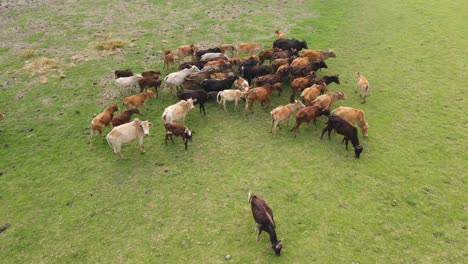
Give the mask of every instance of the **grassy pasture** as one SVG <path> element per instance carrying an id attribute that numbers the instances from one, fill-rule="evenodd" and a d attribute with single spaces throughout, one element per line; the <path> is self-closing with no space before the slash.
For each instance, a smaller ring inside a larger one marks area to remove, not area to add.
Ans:
<path id="1" fill-rule="evenodd" d="M 85 0 L 0 10 L 2 38 L 0 42 L 0 109 L 7 116 L 0 123 L 0 225 L 11 223 L 10 228 L 0 234 L 0 258 L 2 263 L 57 263 L 74 262 L 97 263 L 221 263 L 229 254 L 233 263 L 466 263 L 468 197 L 466 193 L 467 148 L 466 87 L 467 42 L 468 30 L 464 19 L 468 6 L 464 1 L 257 1 L 258 9 L 248 1 L 134 1 L 126 2 Z M 319 139 L 324 119 L 308 129 L 301 127 L 301 132 L 295 140 L 285 126 L 276 138 L 270 136 L 269 110 L 287 102 L 290 94 L 289 86 L 281 97 L 274 95 L 271 106 L 264 110 L 256 104 L 253 115 L 245 117 L 243 109 L 235 112 L 231 103 L 226 114 L 214 103 L 207 105 L 207 116 L 200 115 L 197 107 L 187 115 L 186 124 L 197 133 L 186 152 L 180 139 L 166 147 L 160 117 L 164 108 L 177 101 L 171 94 L 164 94 L 148 103 L 140 118 L 156 123 L 145 140 L 146 154 L 141 155 L 135 142 L 122 148 L 128 159 L 116 162 L 106 141 L 94 137 L 94 148 L 90 152 L 87 143 L 91 118 L 112 102 L 121 103 L 123 98 L 114 91 L 112 69 L 162 70 L 162 50 L 192 43 L 204 47 L 255 40 L 268 49 L 275 37 L 274 29 L 283 30 L 288 36 L 307 41 L 312 49 L 334 49 L 338 57 L 327 61 L 329 69 L 322 70 L 321 75 L 340 74 L 341 85 L 330 84 L 330 91 L 342 90 L 349 98 L 335 104 L 365 109 L 370 127 L 368 138 L 359 137 L 364 148 L 361 159 L 354 159 L 352 151 L 345 151 L 337 135 L 331 141 Z M 264 198 L 273 209 L 279 238 L 285 239 L 281 258 L 274 256 L 265 233 L 256 244 L 253 221 L 247 199 L 248 190 Z M 355 92 L 355 71 L 360 71 L 370 80 L 372 95 L 364 106 Z M 58 62 L 58 69 L 44 73 L 26 70 L 24 65 L 45 57 Z M 95 44 L 104 38 L 122 40 L 128 44 L 123 48 L 108 52 L 94 49 Z M 20 55 L 26 50 L 34 50 L 34 56 L 28 59 Z M 66 77 L 58 78 L 62 70 Z"/>

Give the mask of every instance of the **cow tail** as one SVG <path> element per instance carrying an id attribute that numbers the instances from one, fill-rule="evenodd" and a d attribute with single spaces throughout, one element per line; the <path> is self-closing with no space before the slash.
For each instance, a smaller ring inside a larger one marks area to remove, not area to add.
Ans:
<path id="1" fill-rule="evenodd" d="M 220 98 L 220 92 L 218 92 L 217 95 L 217 103 L 220 104 L 221 103 Z"/>

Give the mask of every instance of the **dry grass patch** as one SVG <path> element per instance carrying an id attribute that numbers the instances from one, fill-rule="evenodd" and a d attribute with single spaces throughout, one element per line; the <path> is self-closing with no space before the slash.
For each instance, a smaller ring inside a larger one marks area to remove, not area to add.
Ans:
<path id="1" fill-rule="evenodd" d="M 35 56 L 36 54 L 34 50 L 30 49 L 26 49 L 22 51 L 21 50 L 20 56 L 25 59 L 29 59 Z"/>
<path id="2" fill-rule="evenodd" d="M 34 72 L 32 73 L 34 74 L 38 74 L 43 75 L 51 71 L 57 71 L 59 68 L 60 64 L 61 63 L 56 60 L 47 58 L 48 57 L 43 57 L 39 59 L 28 63 L 23 67 L 23 69 Z"/>

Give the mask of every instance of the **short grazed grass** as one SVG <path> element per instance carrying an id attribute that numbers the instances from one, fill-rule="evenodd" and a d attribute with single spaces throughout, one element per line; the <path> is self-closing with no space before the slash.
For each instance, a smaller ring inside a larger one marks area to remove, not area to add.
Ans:
<path id="1" fill-rule="evenodd" d="M 10 228 L 0 234 L 0 258 L 3 263 L 69 262 L 110 263 L 220 263 L 229 254 L 233 263 L 462 263 L 466 257 L 467 200 L 466 189 L 467 149 L 464 86 L 467 59 L 466 48 L 468 31 L 463 17 L 468 5 L 462 1 L 294 1 L 257 1 L 258 9 L 247 1 L 142 1 L 120 2 L 102 0 L 98 1 L 65 1 L 67 5 L 0 10 L 3 25 L 0 46 L 0 111 L 7 115 L 0 123 L 0 226 L 10 222 Z M 254 114 L 246 117 L 243 109 L 236 111 L 231 103 L 226 114 L 214 103 L 207 104 L 207 116 L 200 116 L 198 106 L 187 115 L 186 124 L 196 132 L 187 152 L 179 138 L 166 146 L 160 118 L 164 108 L 177 101 L 171 94 L 162 93 L 158 99 L 149 101 L 140 118 L 155 123 L 150 136 L 145 139 L 146 154 L 140 154 L 136 143 L 123 146 L 123 153 L 129 159 L 116 162 L 108 143 L 95 136 L 92 152 L 87 144 L 90 119 L 113 101 L 121 105 L 123 97 L 109 92 L 115 89 L 111 70 L 132 68 L 135 72 L 162 68 L 162 50 L 192 43 L 208 48 L 225 43 L 256 41 L 268 49 L 275 37 L 274 29 L 281 29 L 287 36 L 307 41 L 310 49 L 334 49 L 338 58 L 326 60 L 329 67 L 318 75 L 340 74 L 341 85 L 330 84 L 330 91 L 342 90 L 350 99 L 336 103 L 365 110 L 370 127 L 369 138 L 359 137 L 365 149 L 360 159 L 355 159 L 351 150 L 346 152 L 339 136 L 333 135 L 331 141 L 319 139 L 325 120 L 321 118 L 317 127 L 302 128 L 295 140 L 289 130 L 293 122 L 283 127 L 276 138 L 271 138 L 269 112 L 278 105 L 287 103 L 290 93 L 289 87 L 280 98 L 275 93 L 270 108 L 254 107 Z M 269 242 L 265 233 L 256 244 L 253 220 L 247 198 L 249 190 L 261 195 L 273 209 L 279 238 L 284 238 L 284 248 L 279 258 L 266 246 Z M 49 81 L 41 85 L 38 77 L 23 67 L 32 61 L 17 55 L 24 49 L 35 50 L 37 58 L 45 57 L 57 61 L 67 77 L 61 79 L 54 70 L 43 73 Z M 129 41 L 130 45 L 115 53 L 99 53 L 92 44 L 98 35 Z M 355 92 L 355 71 L 361 71 L 371 82 L 372 95 L 363 106 Z"/>

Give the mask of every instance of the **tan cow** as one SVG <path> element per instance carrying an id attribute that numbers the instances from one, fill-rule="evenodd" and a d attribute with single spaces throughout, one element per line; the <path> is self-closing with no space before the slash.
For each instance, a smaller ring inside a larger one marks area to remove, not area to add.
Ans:
<path id="1" fill-rule="evenodd" d="M 191 45 L 187 45 L 179 46 L 177 49 L 178 57 L 180 61 L 183 61 L 184 58 L 188 56 L 192 57 L 191 58 L 191 62 L 195 60 L 195 54 L 198 50 L 198 48 L 193 44 L 189 44 Z"/>
<path id="2" fill-rule="evenodd" d="M 360 92 L 360 95 L 362 99 L 361 104 L 364 104 L 365 102 L 366 97 L 370 96 L 369 87 L 369 83 L 367 79 L 359 72 L 356 72 L 355 76 L 358 80 L 357 84 L 357 88 Z M 356 91 L 357 93 L 357 90 Z"/>
<path id="3" fill-rule="evenodd" d="M 327 86 L 326 83 L 323 83 L 319 85 L 318 84 L 314 84 L 310 87 L 305 88 L 302 92 L 300 96 L 302 102 L 307 106 L 320 95 L 321 91 L 325 91 L 327 90 Z"/>
<path id="4" fill-rule="evenodd" d="M 124 99 L 123 104 L 126 108 L 127 109 L 136 109 L 142 106 L 144 106 L 145 102 L 151 98 L 156 98 L 156 96 L 154 92 L 152 91 L 148 91 L 146 92 L 140 93 L 135 95 L 129 96 Z"/>
<path id="5" fill-rule="evenodd" d="M 329 58 L 336 58 L 336 55 L 334 51 L 330 49 L 327 51 L 317 50 L 305 49 L 300 52 L 300 57 L 306 57 L 312 62 L 318 60 L 325 60 Z"/>
<path id="6" fill-rule="evenodd" d="M 187 100 L 181 100 L 177 103 L 167 107 L 164 111 L 162 115 L 162 120 L 164 124 L 169 123 L 171 123 L 176 120 L 180 120 L 183 125 L 186 115 L 190 110 L 194 108 L 194 103 L 198 100 L 194 99 L 191 99 L 191 98 Z"/>
<path id="7" fill-rule="evenodd" d="M 312 100 L 312 105 L 317 106 L 323 111 L 328 110 L 330 109 L 331 105 L 335 102 L 339 100 L 345 100 L 347 99 L 344 94 L 343 92 L 329 92 L 329 93 L 318 96 L 313 102 Z"/>
<path id="8" fill-rule="evenodd" d="M 279 122 L 283 122 L 284 120 L 288 120 L 292 113 L 299 109 L 304 107 L 304 105 L 301 101 L 297 100 L 296 99 L 294 103 L 290 103 L 284 106 L 279 106 L 274 109 L 270 112 L 271 116 L 272 123 L 271 126 L 271 131 L 275 137 L 276 133 L 276 132 Z"/>
<path id="9" fill-rule="evenodd" d="M 225 108 L 226 101 L 235 101 L 235 110 L 239 109 L 238 108 L 238 102 L 242 96 L 244 96 L 246 93 L 242 91 L 238 90 L 234 90 L 228 89 L 218 92 L 217 97 L 217 103 L 223 106 L 225 112 L 227 112 L 226 107 Z"/>
<path id="10" fill-rule="evenodd" d="M 168 71 L 170 65 L 173 64 L 174 64 L 174 55 L 172 51 L 170 50 L 165 50 L 164 53 L 164 65 L 163 69 L 167 71 Z"/>
<path id="11" fill-rule="evenodd" d="M 358 124 L 362 131 L 364 137 L 368 137 L 368 123 L 365 119 L 365 114 L 363 110 L 357 109 L 350 107 L 346 107 L 340 106 L 332 111 L 332 114 L 340 117 L 352 125 Z"/>
<path id="12" fill-rule="evenodd" d="M 146 153 L 143 144 L 143 138 L 149 135 L 149 128 L 152 124 L 148 121 L 141 121 L 137 118 L 132 121 L 132 122 L 120 125 L 115 127 L 107 134 L 106 139 L 109 144 L 113 149 L 116 159 L 119 160 L 119 154 L 121 158 L 126 159 L 121 152 L 121 148 L 122 144 L 130 142 L 137 138 L 140 147 L 141 153 Z"/>
<path id="13" fill-rule="evenodd" d="M 96 130 L 99 134 L 99 136 L 102 136 L 102 132 L 104 127 L 109 126 L 109 125 L 113 119 L 114 113 L 115 112 L 119 110 L 118 106 L 116 104 L 112 104 L 106 108 L 106 110 L 97 115 L 92 119 L 90 127 L 90 135 L 89 139 L 90 149 L 92 148 L 92 139 Z"/>
<path id="14" fill-rule="evenodd" d="M 275 30 L 274 32 L 277 36 L 277 39 L 285 39 L 286 37 L 284 33 L 279 30 Z"/>
<path id="15" fill-rule="evenodd" d="M 255 51 L 259 50 L 260 46 L 260 44 L 258 43 L 240 43 L 236 45 L 237 54 L 237 58 L 239 58 L 239 55 L 243 53 L 248 53 L 250 57 Z"/>

